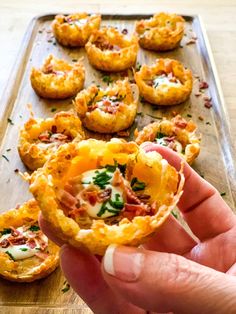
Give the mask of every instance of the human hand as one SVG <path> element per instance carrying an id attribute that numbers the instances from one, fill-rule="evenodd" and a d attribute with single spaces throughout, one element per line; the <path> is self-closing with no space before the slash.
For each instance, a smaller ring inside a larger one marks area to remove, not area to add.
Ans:
<path id="1" fill-rule="evenodd" d="M 167 220 L 158 230 L 154 236 L 142 248 L 135 248 L 110 245 L 102 261 L 85 250 L 78 249 L 63 244 L 61 240 L 57 239 L 51 226 L 41 218 L 40 223 L 42 229 L 52 240 L 61 245 L 61 267 L 68 281 L 74 289 L 95 313 L 127 313 L 166 312 L 199 314 L 210 313 L 236 313 L 236 256 L 236 217 L 214 188 L 190 168 L 186 163 L 184 168 L 185 180 L 184 192 L 179 202 L 178 206 L 191 230 L 197 238 L 197 241 L 189 235 L 171 214 Z M 148 144 L 144 147 L 146 151 L 156 150 L 175 167 L 179 169 L 181 160 L 179 156 L 169 149 L 155 144 Z"/>

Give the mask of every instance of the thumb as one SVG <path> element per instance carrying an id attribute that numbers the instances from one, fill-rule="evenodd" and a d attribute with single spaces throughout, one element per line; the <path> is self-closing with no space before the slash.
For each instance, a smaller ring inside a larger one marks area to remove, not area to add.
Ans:
<path id="1" fill-rule="evenodd" d="M 144 250 L 140 248 L 135 248 L 112 245 L 108 247 L 103 260 L 103 276 L 110 287 L 125 298 L 130 302 L 146 310 L 157 312 L 166 312 L 199 314 L 210 313 L 236 313 L 236 302 L 235 298 L 236 290 L 236 278 L 214 270 L 196 263 L 178 255 Z"/>

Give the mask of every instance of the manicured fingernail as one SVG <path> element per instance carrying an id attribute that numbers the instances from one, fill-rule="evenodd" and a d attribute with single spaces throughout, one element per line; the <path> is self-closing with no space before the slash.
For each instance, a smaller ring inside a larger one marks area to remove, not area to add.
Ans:
<path id="1" fill-rule="evenodd" d="M 114 245 L 110 245 L 107 249 L 104 258 L 103 263 L 105 271 L 109 274 L 123 281 L 129 282 L 134 281 L 138 279 L 141 272 L 143 260 L 144 260 L 144 255 L 141 250 L 134 248 Z"/>

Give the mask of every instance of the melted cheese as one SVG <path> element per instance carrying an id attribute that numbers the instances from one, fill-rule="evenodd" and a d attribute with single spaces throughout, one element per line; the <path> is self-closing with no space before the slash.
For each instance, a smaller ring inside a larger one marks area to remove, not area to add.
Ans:
<path id="1" fill-rule="evenodd" d="M 157 88 L 161 85 L 165 85 L 173 87 L 177 87 L 181 85 L 181 82 L 177 79 L 176 78 L 176 82 L 171 82 L 167 76 L 163 75 L 156 77 L 153 81 L 153 87 L 156 88 Z"/>
<path id="2" fill-rule="evenodd" d="M 84 204 L 86 205 L 88 215 L 94 218 L 106 218 L 114 216 L 116 214 L 113 212 L 109 212 L 107 209 L 101 216 L 97 216 L 103 205 L 103 203 L 96 202 L 95 206 L 91 205 L 88 201 L 83 200 L 82 195 L 83 191 L 77 195 L 78 200 L 79 200 L 81 205 Z M 93 179 L 97 174 L 105 171 L 107 169 L 103 168 L 101 169 L 97 170 L 92 170 L 84 172 L 82 176 L 82 180 L 81 181 L 84 188 L 88 188 L 89 186 L 93 184 Z M 116 200 L 116 196 L 118 193 L 119 197 L 119 201 L 123 202 L 123 190 L 120 188 L 112 185 L 111 183 L 113 179 L 114 173 L 112 172 L 108 172 L 107 170 L 107 174 L 112 177 L 109 181 L 109 183 L 105 185 L 105 188 L 111 188 L 111 200 L 114 201 Z M 114 208 L 108 203 L 107 202 L 106 207 L 114 211 L 118 211 L 120 210 Z M 101 188 L 101 192 L 103 191 Z"/>
<path id="3" fill-rule="evenodd" d="M 38 252 L 40 251 L 40 245 L 37 240 L 38 239 L 35 239 L 36 245 L 36 247 L 32 249 L 26 244 L 20 245 L 11 245 L 6 248 L 2 248 L 0 245 L 0 252 L 5 252 L 3 253 L 9 252 L 9 256 L 10 254 L 14 259 L 15 260 L 19 260 L 28 258 L 33 256 Z M 21 231 L 19 232 L 22 234 L 27 238 L 29 238 L 28 229 L 27 231 L 23 231 L 23 227 L 20 227 L 15 230 Z M 0 239 L 0 243 L 1 242 L 11 236 L 11 234 L 5 234 L 7 235 L 3 235 Z M 48 238 L 44 235 L 42 235 L 41 238 L 44 242 L 48 243 Z"/>

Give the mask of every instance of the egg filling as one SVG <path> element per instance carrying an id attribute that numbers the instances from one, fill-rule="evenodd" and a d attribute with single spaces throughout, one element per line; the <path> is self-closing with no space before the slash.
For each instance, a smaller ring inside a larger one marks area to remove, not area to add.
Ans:
<path id="1" fill-rule="evenodd" d="M 166 136 L 162 133 L 160 133 L 158 132 L 155 139 L 156 143 L 160 145 L 168 147 L 175 151 L 179 153 L 183 153 L 184 150 L 182 145 L 177 139 L 176 141 L 176 136 Z"/>
<path id="2" fill-rule="evenodd" d="M 123 169 L 126 166 L 122 165 L 109 165 L 104 168 L 90 170 L 83 173 L 79 176 L 72 179 L 65 185 L 64 190 L 59 190 L 58 197 L 63 209 L 67 216 L 74 219 L 81 225 L 81 219 L 91 219 L 90 224 L 92 223 L 92 219 L 102 219 L 106 220 L 106 223 L 115 223 L 126 217 L 131 220 L 137 215 L 142 216 L 155 214 L 154 211 L 154 206 L 148 203 L 150 196 L 145 194 L 146 183 L 140 181 L 135 177 L 132 178 L 130 184 L 125 178 Z"/>
<path id="3" fill-rule="evenodd" d="M 15 261 L 24 259 L 29 258 L 33 256 L 37 256 L 40 258 L 46 258 L 46 250 L 48 246 L 48 238 L 43 234 L 38 225 L 33 225 L 31 226 L 24 226 L 17 228 L 9 227 L 11 228 L 6 228 L 0 232 L 1 235 L 0 240 L 0 252 L 3 252 L 9 255 L 9 257 Z"/>
<path id="4" fill-rule="evenodd" d="M 152 87 L 156 89 L 157 88 L 160 86 L 177 87 L 181 86 L 181 84 L 180 80 L 175 77 L 174 77 L 172 73 L 167 74 L 162 74 L 157 76 L 150 80 L 147 80 L 145 81 L 147 85 Z"/>
<path id="5" fill-rule="evenodd" d="M 110 96 L 104 96 L 103 98 L 88 105 L 88 111 L 90 112 L 98 108 L 100 110 L 106 113 L 115 114 L 117 111 L 121 103 L 121 101 L 125 98 L 121 96 L 114 96 L 108 97 Z"/>

